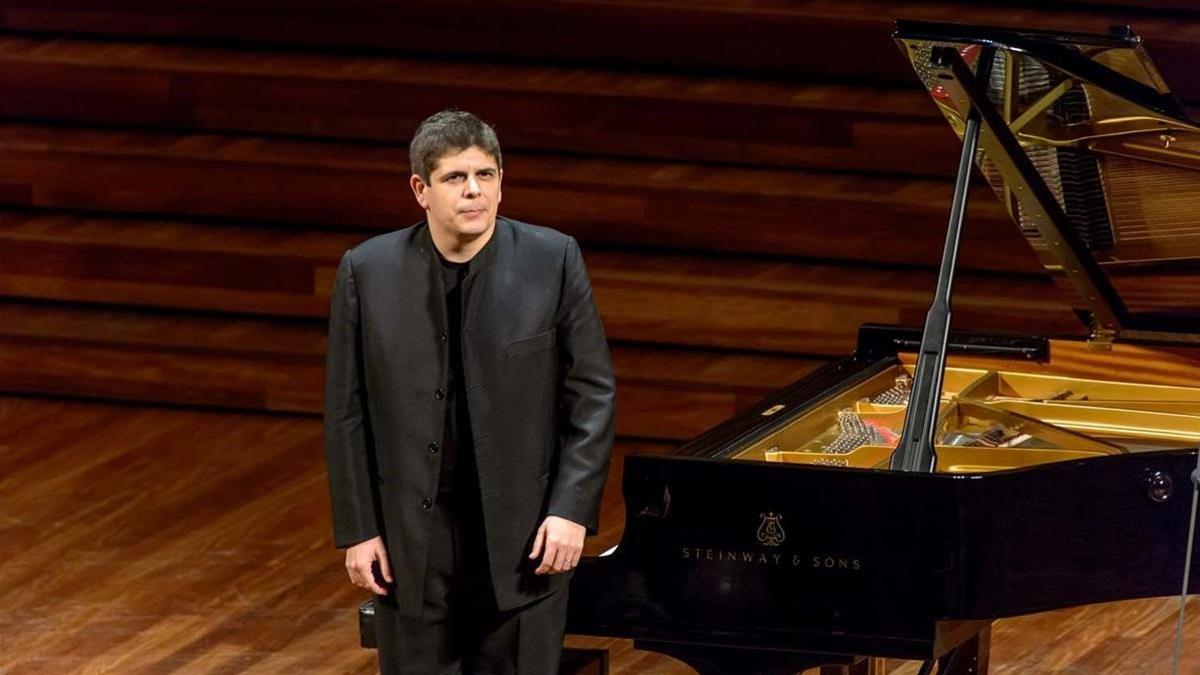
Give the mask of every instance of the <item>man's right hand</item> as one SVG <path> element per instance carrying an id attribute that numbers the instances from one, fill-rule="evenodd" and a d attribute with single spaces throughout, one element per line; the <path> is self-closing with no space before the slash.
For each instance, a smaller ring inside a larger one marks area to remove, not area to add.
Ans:
<path id="1" fill-rule="evenodd" d="M 387 552 L 381 537 L 378 536 L 346 548 L 346 568 L 351 580 L 355 585 L 371 591 L 378 595 L 386 595 L 387 591 L 377 581 L 373 569 L 374 562 L 378 561 L 381 575 L 386 582 L 390 584 L 393 580 L 388 559 Z"/>

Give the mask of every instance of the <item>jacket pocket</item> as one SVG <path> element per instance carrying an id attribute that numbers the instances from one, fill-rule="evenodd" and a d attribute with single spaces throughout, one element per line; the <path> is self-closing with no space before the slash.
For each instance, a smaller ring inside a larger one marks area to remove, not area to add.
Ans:
<path id="1" fill-rule="evenodd" d="M 547 331 L 513 341 L 507 344 L 505 349 L 507 356 L 514 356 L 538 351 L 552 347 L 556 341 L 556 329 L 553 328 Z"/>

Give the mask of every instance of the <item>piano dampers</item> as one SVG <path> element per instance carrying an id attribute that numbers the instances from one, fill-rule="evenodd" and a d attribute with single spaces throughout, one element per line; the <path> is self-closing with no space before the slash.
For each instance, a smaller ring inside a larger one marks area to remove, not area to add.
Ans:
<path id="1" fill-rule="evenodd" d="M 988 83 L 988 97 L 995 104 L 1000 107 L 1003 103 L 1008 64 L 1011 59 L 1017 59 L 1018 67 L 1018 83 L 1016 100 L 1022 109 L 1041 98 L 1057 84 L 1049 72 L 1042 64 L 1022 58 L 1019 54 L 996 51 L 994 57 L 993 66 Z"/>
<path id="2" fill-rule="evenodd" d="M 1113 246 L 1114 238 L 1112 226 L 1109 220 L 1104 191 L 1100 176 L 1099 160 L 1095 155 L 1070 148 L 1057 148 L 1057 164 L 1061 187 L 1062 201 L 1069 221 L 1083 243 L 1089 250 L 1108 249 Z"/>
<path id="3" fill-rule="evenodd" d="M 1065 75 L 1037 61 L 1026 58 L 1018 53 L 998 51 L 995 55 L 995 60 L 989 81 L 988 94 L 993 103 L 1002 107 L 1008 62 L 1013 59 L 1018 65 L 1017 92 L 1016 96 L 1017 114 L 1021 113 L 1067 79 Z M 1051 105 L 1046 114 L 1063 126 L 1085 124 L 1091 121 L 1092 115 L 1085 87 L 1074 86 Z"/>
<path id="4" fill-rule="evenodd" d="M 1068 148 L 1055 148 L 1035 145 L 1025 147 L 1025 152 L 1067 216 L 1072 227 L 1089 250 L 1108 250 L 1114 245 L 1114 233 L 1109 218 L 1098 158 L 1092 154 Z M 980 164 L 981 171 L 1001 201 L 1006 201 L 1003 176 L 986 157 Z M 1031 241 L 1042 238 L 1034 224 L 1018 206 L 1020 211 L 1018 219 L 1021 233 Z"/>
<path id="5" fill-rule="evenodd" d="M 1091 121 L 1092 117 L 1085 87 L 1074 86 L 1052 105 L 1048 113 L 1063 126 L 1069 126 L 1085 124 Z"/>
<path id="6" fill-rule="evenodd" d="M 1059 158 L 1055 149 L 1043 146 L 1029 146 L 1024 149 L 1038 172 L 1062 208 L 1066 209 L 1066 201 L 1063 194 L 1063 182 L 1060 175 Z M 986 180 L 1002 203 L 1009 203 L 1006 193 L 1004 177 L 987 156 L 981 152 L 977 163 Z M 1013 207 L 1019 211 L 1016 217 L 1020 231 L 1027 239 L 1035 241 L 1041 239 L 1041 235 L 1032 221 L 1019 206 L 1013 203 Z"/>

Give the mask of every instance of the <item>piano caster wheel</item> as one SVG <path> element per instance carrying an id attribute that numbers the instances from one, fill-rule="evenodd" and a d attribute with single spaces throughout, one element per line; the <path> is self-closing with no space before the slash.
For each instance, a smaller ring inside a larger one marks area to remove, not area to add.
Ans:
<path id="1" fill-rule="evenodd" d="M 1147 475 L 1144 482 L 1147 489 L 1147 495 L 1153 502 L 1162 503 L 1168 501 L 1171 497 L 1173 493 L 1173 483 L 1169 475 L 1161 471 L 1155 471 Z M 1195 480 L 1195 474 L 1192 479 Z"/>

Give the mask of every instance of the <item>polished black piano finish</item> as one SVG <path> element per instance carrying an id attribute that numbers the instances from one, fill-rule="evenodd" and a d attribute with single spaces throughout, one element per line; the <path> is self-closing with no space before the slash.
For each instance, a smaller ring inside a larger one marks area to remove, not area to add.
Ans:
<path id="1" fill-rule="evenodd" d="M 1084 380 L 1039 400 L 998 390 L 984 397 L 977 382 L 961 403 L 941 397 L 941 420 L 953 412 L 1079 406 L 1053 421 L 1008 418 L 1068 441 L 1056 446 L 1032 433 L 1012 451 L 1030 454 L 1011 466 L 956 466 L 932 473 L 895 471 L 875 460 L 857 465 L 835 454 L 825 467 L 808 439 L 762 448 L 816 409 L 843 407 L 866 384 L 912 365 L 901 357 L 922 342 L 912 330 L 864 327 L 855 352 L 756 404 L 667 456 L 628 456 L 624 467 L 625 531 L 615 551 L 582 562 L 572 583 L 568 632 L 633 638 L 639 647 L 671 654 L 705 673 L 785 673 L 820 664 L 845 664 L 860 656 L 943 661 L 940 674 L 985 671 L 988 627 L 995 619 L 1085 604 L 1180 594 L 1200 437 L 1200 391 L 1164 394 L 1149 384 L 1144 400 L 1106 401 L 1094 386 L 1126 387 L 1118 371 L 1110 382 Z M 1179 223 L 1200 204 L 1200 130 L 1184 117 L 1131 31 L 1093 36 L 905 22 L 896 37 L 959 135 L 972 103 L 989 105 L 977 163 L 1085 324 L 1097 354 L 1126 339 L 1195 346 L 1200 334 L 1200 300 L 1178 286 L 1178 274 L 1200 269 L 1200 238 L 1176 237 Z M 950 356 L 1046 362 L 1046 380 L 1055 380 L 1052 341 L 1030 337 L 958 333 L 949 338 Z M 1164 208 L 1130 203 L 1139 175 L 1183 191 L 1177 204 Z M 976 83 L 967 60 L 998 55 L 1013 69 Z M 1159 414 L 1181 416 L 1135 440 L 1132 427 Z M 1098 166 L 1084 195 L 1075 170 Z M 1200 581 L 1193 575 L 1188 592 L 1200 592 Z M 1018 89 L 1018 73 L 1035 83 Z M 1002 365 L 985 376 L 1003 379 Z M 1095 422 L 1107 414 L 1113 429 Z"/>
<path id="2" fill-rule="evenodd" d="M 868 655 L 907 659 L 933 659 L 972 634 L 962 624 L 1088 603 L 1171 595 L 1180 591 L 1196 454 L 1193 449 L 1129 454 L 979 474 L 909 473 L 725 459 L 744 438 L 745 428 L 778 398 L 770 398 L 740 416 L 741 424 L 724 426 L 667 456 L 632 456 L 626 459 L 623 487 L 627 517 L 623 539 L 613 554 L 584 560 L 573 581 L 569 633 L 632 637 L 639 640 L 790 650 L 818 655 Z M 851 383 L 857 375 L 894 362 L 871 346 L 874 359 L 852 358 L 831 368 Z M 764 529 L 774 522 L 779 533 L 768 536 Z M 1192 578 L 1191 592 L 1200 592 L 1200 581 Z"/>

